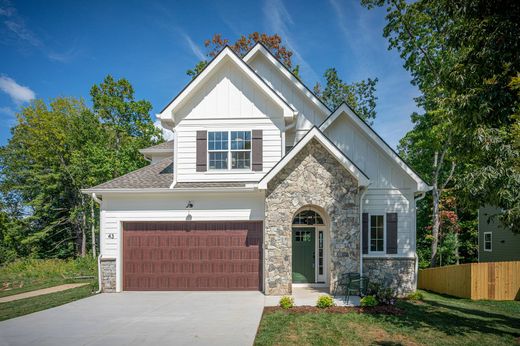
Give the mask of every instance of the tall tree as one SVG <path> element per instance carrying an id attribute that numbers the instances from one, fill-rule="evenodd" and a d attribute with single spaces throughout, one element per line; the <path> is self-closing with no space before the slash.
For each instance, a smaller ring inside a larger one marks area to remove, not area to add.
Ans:
<path id="1" fill-rule="evenodd" d="M 513 112 L 518 108 L 518 96 L 509 85 L 520 69 L 520 57 L 517 53 L 520 47 L 520 4 L 515 1 L 475 1 L 421 0 L 410 3 L 403 0 L 362 0 L 366 7 L 383 6 L 387 8 L 387 23 L 383 35 L 389 39 L 390 47 L 398 50 L 404 60 L 404 66 L 412 73 L 412 82 L 418 86 L 423 95 L 417 100 L 427 113 L 424 119 L 418 120 L 436 124 L 432 130 L 424 126 L 424 135 L 431 138 L 428 133 L 433 132 L 432 148 L 440 141 L 446 149 L 446 154 L 434 151 L 430 159 L 431 164 L 430 171 L 450 169 L 439 167 L 448 157 L 447 167 L 453 167 L 453 162 L 458 162 L 454 180 L 458 198 L 475 207 L 487 203 L 495 204 L 507 211 L 501 216 L 502 222 L 520 232 L 520 197 L 516 192 L 520 187 L 520 177 L 512 164 L 518 157 L 518 152 L 513 150 L 511 129 L 514 122 Z M 439 180 L 433 185 L 442 186 Z M 431 265 L 435 264 L 434 253 Z"/>
<path id="2" fill-rule="evenodd" d="M 148 101 L 134 101 L 133 89 L 127 81 L 107 77 L 104 82 L 92 89 L 94 111 L 90 110 L 81 100 L 70 98 L 56 98 L 48 104 L 38 99 L 17 114 L 17 123 L 12 129 L 12 136 L 7 145 L 0 149 L 0 163 L 1 171 L 0 190 L 3 202 L 15 201 L 21 213 L 12 221 L 18 226 L 17 239 L 24 248 L 14 251 L 38 257 L 67 257 L 86 254 L 88 243 L 87 232 L 94 230 L 97 221 L 92 215 L 92 202 L 89 197 L 81 193 L 81 189 L 95 185 L 140 167 L 146 164 L 139 154 L 138 149 L 152 145 L 161 139 L 161 134 L 154 126 L 149 114 L 150 107 Z M 13 238 L 12 232 L 2 232 L 3 237 Z M 2 202 L 2 210 L 15 210 Z"/>
<path id="3" fill-rule="evenodd" d="M 276 58 L 280 61 L 297 76 L 299 77 L 299 66 L 292 67 L 292 58 L 293 52 L 289 50 L 286 46 L 282 44 L 282 38 L 277 34 L 270 35 L 265 33 L 254 32 L 247 35 L 241 35 L 235 42 L 231 43 L 229 39 L 223 38 L 221 34 L 214 34 L 212 38 L 205 40 L 204 45 L 207 50 L 206 54 L 210 59 L 215 57 L 225 46 L 228 46 L 242 58 L 256 43 L 260 42 L 275 55 Z M 208 62 L 206 59 L 198 62 L 194 68 L 187 71 L 186 73 L 193 78 L 194 78 L 207 66 Z"/>
<path id="4" fill-rule="evenodd" d="M 359 115 L 371 126 L 376 116 L 376 104 L 377 98 L 375 94 L 378 78 L 364 80 L 350 84 L 344 82 L 339 76 L 335 68 L 329 68 L 324 72 L 325 86 L 323 90 L 319 82 L 314 85 L 314 93 L 331 109 L 335 109 L 345 101 Z"/>

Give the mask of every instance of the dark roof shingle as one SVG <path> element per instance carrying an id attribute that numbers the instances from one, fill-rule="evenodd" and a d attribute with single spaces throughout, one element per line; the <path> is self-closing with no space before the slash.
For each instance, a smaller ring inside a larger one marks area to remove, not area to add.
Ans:
<path id="1" fill-rule="evenodd" d="M 174 145 L 174 141 L 172 140 L 171 140 L 164 142 L 147 148 L 141 149 L 140 148 L 140 152 L 144 151 L 146 152 L 153 151 L 172 150 L 173 152 Z"/>
<path id="2" fill-rule="evenodd" d="M 140 189 L 163 188 L 169 188 L 173 181 L 173 162 L 172 158 L 167 158 L 154 164 L 149 165 L 109 181 L 88 189 L 89 190 L 121 189 Z"/>

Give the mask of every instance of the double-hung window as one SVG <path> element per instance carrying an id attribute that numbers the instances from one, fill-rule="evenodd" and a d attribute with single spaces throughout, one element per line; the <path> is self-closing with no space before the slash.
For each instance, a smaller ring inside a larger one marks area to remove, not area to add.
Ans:
<path id="1" fill-rule="evenodd" d="M 239 169 L 251 169 L 251 131 L 210 131 L 208 134 L 208 155 L 209 169 L 214 170 Z"/>
<path id="2" fill-rule="evenodd" d="M 492 232 L 484 232 L 484 251 L 488 251 L 491 252 L 492 250 Z"/>
<path id="3" fill-rule="evenodd" d="M 370 215 L 370 252 L 385 252 L 384 245 L 384 238 L 385 232 L 384 219 L 384 215 Z"/>

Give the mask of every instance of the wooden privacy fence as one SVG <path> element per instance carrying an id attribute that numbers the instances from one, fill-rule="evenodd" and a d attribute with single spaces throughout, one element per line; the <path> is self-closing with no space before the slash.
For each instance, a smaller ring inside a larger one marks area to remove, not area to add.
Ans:
<path id="1" fill-rule="evenodd" d="M 432 268 L 419 270 L 418 281 L 418 288 L 459 297 L 474 299 L 501 300 L 520 300 L 520 261 L 514 261 L 510 262 L 499 262 L 475 263 Z"/>

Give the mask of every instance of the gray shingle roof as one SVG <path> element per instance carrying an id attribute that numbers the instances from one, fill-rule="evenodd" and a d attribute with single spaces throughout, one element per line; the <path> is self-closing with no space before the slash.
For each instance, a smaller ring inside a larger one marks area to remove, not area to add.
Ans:
<path id="1" fill-rule="evenodd" d="M 89 190 L 120 189 L 166 188 L 169 188 L 173 181 L 173 162 L 172 158 L 167 158 L 154 164 L 149 165 L 109 181 L 88 189 Z"/>
<path id="2" fill-rule="evenodd" d="M 169 150 L 173 151 L 174 146 L 174 142 L 175 141 L 171 140 L 146 148 L 142 149 L 140 149 L 140 152 L 147 152 L 158 151 Z"/>

